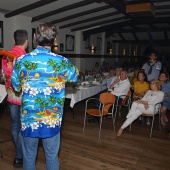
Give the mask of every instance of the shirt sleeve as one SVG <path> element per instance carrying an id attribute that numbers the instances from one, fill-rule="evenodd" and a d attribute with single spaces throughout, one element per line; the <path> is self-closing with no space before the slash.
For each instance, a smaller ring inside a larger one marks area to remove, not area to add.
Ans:
<path id="1" fill-rule="evenodd" d="M 161 70 L 162 69 L 162 65 L 161 62 L 157 62 L 156 65 L 156 70 Z"/>
<path id="2" fill-rule="evenodd" d="M 157 96 L 153 96 L 153 98 L 152 96 L 153 100 L 147 100 L 147 96 L 151 94 L 152 92 L 150 89 L 141 100 L 146 101 L 148 101 L 148 105 L 156 105 L 154 104 L 159 103 L 163 101 L 164 97 L 164 93 L 160 91 L 161 92 L 158 92 Z"/>
<path id="3" fill-rule="evenodd" d="M 13 71 L 11 78 L 11 82 L 13 87 L 15 91 L 20 92 L 21 91 L 21 87 L 20 74 L 20 65 L 21 65 L 20 61 L 16 61 L 14 66 Z"/>
<path id="4" fill-rule="evenodd" d="M 114 85 L 114 92 L 116 92 L 118 94 L 123 94 L 121 93 L 128 90 L 126 89 L 130 89 L 130 83 L 128 82 L 124 83 L 121 84 L 117 83 Z"/>
<path id="5" fill-rule="evenodd" d="M 68 69 L 67 73 L 68 73 L 67 81 L 70 82 L 76 82 L 77 80 L 77 78 L 79 74 L 79 72 L 76 66 L 73 66 L 71 62 L 69 60 L 68 63 Z"/>

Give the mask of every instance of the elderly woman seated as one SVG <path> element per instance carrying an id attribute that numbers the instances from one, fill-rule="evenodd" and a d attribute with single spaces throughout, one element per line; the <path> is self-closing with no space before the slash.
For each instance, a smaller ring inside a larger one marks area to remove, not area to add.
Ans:
<path id="1" fill-rule="evenodd" d="M 144 113 L 145 114 L 150 114 L 154 113 L 154 105 L 163 101 L 164 95 L 165 94 L 161 91 L 161 85 L 159 81 L 155 79 L 152 79 L 150 83 L 150 89 L 141 100 L 136 100 L 138 101 L 133 102 L 132 106 L 127 116 L 125 117 L 127 118 L 126 120 L 118 131 L 117 136 L 121 136 L 123 132 L 123 129 L 127 127 L 129 125 L 141 115 Z"/>
<path id="2" fill-rule="evenodd" d="M 166 114 L 167 110 L 170 110 L 170 87 L 169 76 L 167 72 L 161 72 L 160 76 L 159 77 L 160 82 L 162 86 L 162 92 L 166 93 L 165 94 L 164 101 L 163 99 L 161 110 L 161 120 L 162 126 L 166 126 L 166 124 L 168 121 L 167 116 L 166 118 Z"/>

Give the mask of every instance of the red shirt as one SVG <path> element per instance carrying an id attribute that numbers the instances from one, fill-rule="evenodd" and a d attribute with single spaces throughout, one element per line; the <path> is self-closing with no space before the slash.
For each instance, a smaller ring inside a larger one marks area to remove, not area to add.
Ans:
<path id="1" fill-rule="evenodd" d="M 5 82 L 6 90 L 8 94 L 8 98 L 7 100 L 11 103 L 19 105 L 21 105 L 21 93 L 18 93 L 14 91 L 11 83 L 11 77 L 13 69 L 13 63 L 11 62 L 9 62 L 8 58 L 5 56 L 2 60 L 2 74 Z M 18 57 L 22 55 L 26 54 L 26 51 L 19 46 L 14 46 L 9 52 L 18 56 Z"/>

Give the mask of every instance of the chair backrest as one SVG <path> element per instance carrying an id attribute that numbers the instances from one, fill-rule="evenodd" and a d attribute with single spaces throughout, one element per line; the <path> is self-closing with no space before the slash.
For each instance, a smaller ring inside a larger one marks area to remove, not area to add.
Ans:
<path id="1" fill-rule="evenodd" d="M 121 105 L 122 106 L 124 106 L 129 98 L 131 98 L 131 94 L 132 94 L 131 90 L 129 90 L 125 98 L 122 100 Z"/>
<path id="2" fill-rule="evenodd" d="M 112 93 L 108 92 L 105 92 L 100 95 L 100 99 L 99 99 L 102 104 L 107 103 L 107 102 L 110 103 L 112 104 L 109 104 L 105 105 L 104 110 L 104 112 L 108 112 L 109 108 L 115 103 L 115 97 Z"/>

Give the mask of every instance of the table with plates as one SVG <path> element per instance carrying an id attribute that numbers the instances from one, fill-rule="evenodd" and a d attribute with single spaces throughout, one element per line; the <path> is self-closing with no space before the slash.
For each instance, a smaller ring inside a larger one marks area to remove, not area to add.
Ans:
<path id="1" fill-rule="evenodd" d="M 70 106 L 73 110 L 74 105 L 79 102 L 87 98 L 91 97 L 95 95 L 101 91 L 107 88 L 105 87 L 107 86 L 105 86 L 98 84 L 92 84 L 94 85 L 86 86 L 81 86 L 74 88 L 70 87 L 66 87 L 66 94 L 65 98 L 70 99 Z M 73 111 L 73 118 L 74 116 L 74 109 Z"/>

